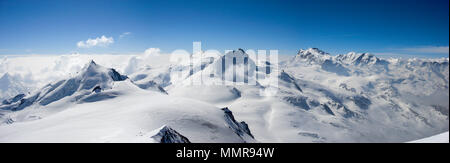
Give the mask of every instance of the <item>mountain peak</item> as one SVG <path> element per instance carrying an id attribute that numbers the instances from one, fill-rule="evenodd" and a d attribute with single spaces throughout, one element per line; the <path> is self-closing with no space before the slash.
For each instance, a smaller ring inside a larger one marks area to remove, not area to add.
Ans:
<path id="1" fill-rule="evenodd" d="M 299 50 L 298 54 L 294 57 L 297 58 L 298 58 L 302 60 L 306 60 L 306 61 L 311 63 L 312 62 L 321 63 L 326 60 L 331 58 L 331 56 L 330 54 L 323 51 L 317 48 L 310 48 L 305 50 L 303 49 Z"/>
<path id="2" fill-rule="evenodd" d="M 252 139 L 254 138 L 249 129 L 248 124 L 243 121 L 241 122 L 237 122 L 233 115 L 232 111 L 227 108 L 229 107 L 225 107 L 225 108 L 220 109 L 223 110 L 225 114 L 224 116 L 226 120 L 226 121 L 231 129 L 238 135 L 243 138 L 247 136 L 251 137 Z"/>
<path id="3" fill-rule="evenodd" d="M 94 60 L 90 60 L 86 65 L 87 69 L 97 67 L 98 66 L 96 62 Z"/>
<path id="4" fill-rule="evenodd" d="M 102 90 L 107 89 L 111 89 L 115 81 L 122 81 L 127 79 L 128 77 L 119 73 L 115 70 L 111 68 L 107 68 L 97 64 L 93 61 L 91 61 L 85 65 L 85 66 L 79 74 L 75 76 L 65 79 L 59 81 L 53 84 L 49 84 L 37 92 L 36 92 L 28 98 L 24 98 L 24 102 L 16 105 L 7 106 L 9 110 L 21 110 L 33 104 L 37 103 L 44 106 L 61 99 L 76 94 L 77 96 L 73 98 L 80 99 L 94 90 L 98 85 Z M 0 84 L 1 87 L 7 84 Z"/>
<path id="5" fill-rule="evenodd" d="M 156 134 L 150 137 L 152 138 L 159 143 L 191 143 L 188 139 L 170 127 L 165 125 L 154 131 Z"/>
<path id="6" fill-rule="evenodd" d="M 91 72 L 94 71 L 95 71 L 99 68 L 97 67 L 101 67 L 101 66 L 97 64 L 94 60 L 90 60 L 89 62 L 85 64 L 81 70 L 81 73 L 85 73 L 89 71 Z"/>
<path id="7" fill-rule="evenodd" d="M 343 54 L 336 56 L 336 59 L 342 62 L 347 64 L 362 65 L 368 65 L 381 64 L 385 64 L 386 61 L 383 61 L 372 54 L 368 53 L 363 53 L 349 52 L 349 53 L 342 55 Z"/>
<path id="8" fill-rule="evenodd" d="M 97 65 L 95 61 L 93 60 L 92 60 L 88 63 L 91 65 Z"/>
<path id="9" fill-rule="evenodd" d="M 114 69 L 112 68 L 107 68 L 97 64 L 92 60 L 82 69 L 81 73 L 83 77 L 84 78 L 96 76 L 106 73 L 107 74 L 111 77 L 113 81 L 122 81 L 128 78 L 127 76 L 123 75 L 122 75 Z"/>
<path id="10" fill-rule="evenodd" d="M 108 71 L 107 68 L 104 67 L 97 64 L 92 60 L 85 64 L 85 65 L 81 70 L 81 75 L 85 77 L 84 78 L 92 76 L 94 76 L 103 72 L 107 72 Z"/>
<path id="11" fill-rule="evenodd" d="M 298 55 L 308 55 L 312 54 L 317 55 L 329 55 L 329 54 L 317 48 L 310 48 L 305 50 L 303 49 L 299 50 Z"/>

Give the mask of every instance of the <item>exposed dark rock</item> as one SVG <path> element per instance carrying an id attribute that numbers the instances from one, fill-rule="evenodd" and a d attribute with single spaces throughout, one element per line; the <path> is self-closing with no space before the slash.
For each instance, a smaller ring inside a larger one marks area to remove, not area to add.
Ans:
<path id="1" fill-rule="evenodd" d="M 357 96 L 353 96 L 351 99 L 355 104 L 356 105 L 360 108 L 365 110 L 369 109 L 370 104 L 371 106 L 371 101 L 367 98 L 363 96 L 359 96 L 359 95 Z"/>
<path id="2" fill-rule="evenodd" d="M 97 86 L 91 91 L 97 93 L 101 92 L 101 87 L 99 86 Z"/>
<path id="3" fill-rule="evenodd" d="M 111 68 L 109 72 L 108 72 L 111 77 L 114 81 L 122 81 L 127 79 L 129 78 L 125 75 L 122 75 L 117 72 L 116 70 Z"/>
<path id="4" fill-rule="evenodd" d="M 14 97 L 10 99 L 4 100 L 2 103 L 2 104 L 7 105 L 14 103 L 20 100 L 25 97 L 25 94 L 19 94 Z"/>
<path id="5" fill-rule="evenodd" d="M 328 105 L 324 104 L 322 104 L 322 108 L 329 114 L 334 116 L 335 115 L 329 107 Z"/>
<path id="6" fill-rule="evenodd" d="M 249 137 L 254 138 L 250 131 L 249 127 L 248 126 L 244 121 L 240 122 L 237 122 L 234 117 L 232 113 L 228 108 L 229 107 L 225 107 L 225 108 L 220 109 L 223 110 L 225 114 L 224 116 L 226 121 L 231 129 L 238 135 L 241 137 L 245 136 L 246 135 L 251 136 Z"/>
<path id="7" fill-rule="evenodd" d="M 233 89 L 231 89 L 231 93 L 235 95 L 235 96 L 239 98 L 240 96 L 241 98 L 241 90 L 240 92 L 237 88 L 233 87 Z"/>
<path id="8" fill-rule="evenodd" d="M 297 107 L 301 108 L 305 110 L 309 110 L 311 109 L 307 102 L 307 97 L 299 96 L 295 96 L 297 97 L 284 97 L 283 99 L 293 105 Z"/>
<path id="9" fill-rule="evenodd" d="M 164 126 L 160 128 L 158 133 L 155 135 L 150 137 L 161 143 L 191 143 L 187 138 L 168 126 Z"/>
<path id="10" fill-rule="evenodd" d="M 303 92 L 303 91 L 297 83 L 295 79 L 295 78 L 292 77 L 283 70 L 280 74 L 279 78 L 283 81 L 285 81 L 285 82 L 294 84 L 295 88 L 301 92 Z"/>

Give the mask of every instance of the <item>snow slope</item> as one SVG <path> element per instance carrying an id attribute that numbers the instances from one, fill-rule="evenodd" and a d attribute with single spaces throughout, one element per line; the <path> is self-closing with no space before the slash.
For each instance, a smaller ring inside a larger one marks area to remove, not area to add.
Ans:
<path id="1" fill-rule="evenodd" d="M 186 142 L 183 137 L 192 142 L 406 142 L 448 131 L 449 127 L 448 113 L 449 109 L 449 58 L 437 59 L 400 59 L 396 58 L 384 59 L 368 53 L 351 53 L 334 56 L 315 48 L 298 51 L 298 55 L 282 60 L 279 65 L 279 70 L 273 69 L 276 64 L 257 60 L 241 49 L 235 50 L 216 58 L 207 58 L 200 65 L 192 65 L 196 71 L 189 72 L 189 63 L 172 63 L 166 55 L 127 57 L 125 64 L 114 63 L 120 67 L 117 71 L 94 64 L 93 71 L 86 71 L 87 68 L 80 68 L 78 73 L 47 86 L 21 98 L 26 100 L 11 99 L 11 104 L 0 105 L 0 142 L 166 142 L 161 139 L 166 136 L 168 142 Z M 266 93 L 275 89 L 277 94 L 268 97 Z M 276 86 L 268 85 L 274 79 L 278 80 Z M 67 82 L 72 80 L 76 81 L 75 87 Z M 87 72 L 95 72 L 93 76 L 83 74 Z M 234 78 L 229 75 L 237 72 L 238 76 Z M 238 74 L 250 74 L 247 78 Z M 272 74 L 276 78 L 266 78 Z M 118 72 L 125 72 L 127 77 Z"/>
<path id="2" fill-rule="evenodd" d="M 409 142 L 410 143 L 449 143 L 449 132 L 444 132 L 446 133 L 443 133 L 429 137 L 413 141 Z"/>
<path id="3" fill-rule="evenodd" d="M 275 96 L 265 97 L 260 95 L 260 91 L 269 88 L 261 85 L 244 85 L 242 80 L 230 81 L 225 80 L 226 85 L 208 85 L 192 86 L 191 82 L 201 79 L 205 82 L 218 83 L 222 82 L 219 77 L 201 78 L 202 73 L 209 73 L 211 67 L 207 67 L 202 71 L 195 73 L 183 82 L 167 87 L 169 94 L 204 101 L 220 107 L 227 107 L 235 113 L 241 119 L 245 120 L 252 129 L 252 133 L 258 141 L 265 142 L 402 142 L 439 133 L 448 130 L 448 59 L 436 60 L 403 60 L 396 62 L 378 58 L 370 54 L 364 53 L 360 54 L 352 53 L 336 56 L 332 56 L 318 49 L 302 50 L 291 60 L 282 65 L 282 71 L 278 72 L 278 92 Z M 223 58 L 230 58 L 243 56 L 240 49 L 226 54 Z M 222 62 L 218 59 L 213 65 Z M 260 74 L 265 72 L 253 71 Z M 263 83 L 264 79 L 257 81 Z"/>
<path id="4" fill-rule="evenodd" d="M 109 77 L 105 75 L 112 70 L 101 67 L 92 62 L 76 78 L 82 80 L 77 90 L 85 93 L 82 98 L 77 98 L 80 93 L 66 94 L 65 98 L 53 101 L 45 105 L 40 105 L 41 99 L 31 105 L 15 111 L 3 110 L 2 117 L 6 120 L 0 127 L 0 142 L 155 142 L 154 135 L 155 131 L 165 125 L 169 126 L 184 136 L 191 142 L 254 142 L 253 138 L 237 133 L 229 126 L 234 126 L 225 115 L 224 111 L 217 107 L 203 102 L 182 98 L 171 97 L 159 91 L 145 90 L 140 88 L 128 79 L 124 78 L 118 74 Z M 103 86 L 101 93 L 91 92 L 90 88 L 98 84 Z M 88 94 L 84 89 L 86 84 L 90 84 Z M 116 78 L 124 80 L 112 80 Z M 101 76 L 106 78 L 97 78 Z"/>

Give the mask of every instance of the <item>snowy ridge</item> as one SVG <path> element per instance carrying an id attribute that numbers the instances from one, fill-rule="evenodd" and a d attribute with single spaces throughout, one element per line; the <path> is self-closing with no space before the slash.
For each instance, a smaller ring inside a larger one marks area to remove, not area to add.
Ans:
<path id="1" fill-rule="evenodd" d="M 373 55 L 368 53 L 360 53 L 350 52 L 350 53 L 343 55 L 342 54 L 335 57 L 336 60 L 346 64 L 359 65 L 365 66 L 378 65 L 384 65 L 389 64 L 389 62 L 376 57 L 376 56 Z"/>
<path id="2" fill-rule="evenodd" d="M 348 53 L 339 57 L 330 55 L 316 48 L 301 50 L 298 55 L 284 65 L 279 75 L 278 94 L 269 98 L 260 98 L 258 90 L 266 88 L 259 85 L 211 86 L 190 86 L 190 81 L 198 79 L 200 73 L 194 74 L 186 79 L 184 84 L 176 84 L 169 88 L 170 94 L 203 101 L 221 107 L 226 106 L 244 120 L 252 129 L 252 133 L 257 140 L 263 142 L 273 142 L 277 140 L 281 142 L 401 142 L 448 130 L 448 78 L 448 59 L 436 60 L 407 60 L 401 59 L 396 62 L 386 59 L 379 58 L 371 54 L 363 53 Z M 227 54 L 223 58 L 229 56 L 233 57 L 246 56 L 244 52 L 238 49 Z M 231 94 L 226 92 L 239 92 L 239 96 Z M 385 128 L 385 131 L 373 130 L 380 127 Z M 220 63 L 220 58 L 213 63 Z M 210 67 L 203 69 L 208 72 Z M 259 74 L 264 72 L 254 71 Z M 233 83 L 243 82 L 238 80 Z M 209 79 L 220 81 L 214 78 Z"/>
<path id="3" fill-rule="evenodd" d="M 224 116 L 227 123 L 230 128 L 238 135 L 247 142 L 255 142 L 253 135 L 252 135 L 247 123 L 243 122 L 245 121 L 239 122 L 237 122 L 234 117 L 231 111 L 227 108 L 222 108 L 222 109 L 224 112 Z"/>
<path id="4" fill-rule="evenodd" d="M 333 56 L 317 48 L 300 50 L 298 55 L 280 65 L 280 71 L 272 71 L 279 81 L 277 87 L 264 86 L 268 79 L 258 78 L 257 82 L 255 76 L 264 76 L 267 72 L 265 68 L 275 65 L 270 63 L 257 63 L 241 48 L 199 65 L 194 65 L 195 72 L 178 75 L 190 68 L 187 63 L 167 64 L 150 63 L 139 68 L 127 68 L 128 77 L 120 74 L 114 69 L 109 69 L 91 62 L 73 77 L 50 84 L 28 95 L 11 96 L 0 107 L 0 142 L 45 142 L 50 141 L 67 142 L 160 142 L 164 136 L 164 142 L 245 142 L 406 142 L 448 131 L 449 102 L 449 59 L 400 59 L 396 58 L 384 59 L 368 53 L 351 53 Z M 216 69 L 222 68 L 223 64 L 230 66 L 235 64 L 237 72 L 249 65 L 257 69 L 247 69 L 248 79 L 241 76 L 223 79 L 221 75 L 229 75 L 234 71 L 226 66 L 223 72 Z M 260 96 L 266 89 L 276 89 L 278 93 L 273 96 Z M 48 128 L 38 134 L 36 128 Z M 77 126 L 87 126 L 81 129 L 70 130 Z M 195 81 L 203 84 L 193 85 Z M 90 133 L 84 137 L 82 133 Z"/>
<path id="5" fill-rule="evenodd" d="M 10 110 L 14 111 L 21 110 L 31 105 L 36 104 L 42 105 L 44 106 L 61 99 L 65 97 L 75 95 L 74 100 L 80 99 L 84 96 L 88 95 L 92 92 L 94 87 L 99 88 L 103 90 L 112 88 L 113 82 L 118 81 L 123 81 L 127 79 L 127 76 L 119 74 L 116 70 L 112 69 L 108 69 L 98 65 L 93 61 L 92 61 L 85 65 L 85 66 L 79 74 L 71 78 L 59 81 L 55 83 L 48 85 L 32 94 L 15 100 L 16 102 L 8 105 L 4 105 L 0 106 L 0 109 L 5 110 Z"/>
<path id="6" fill-rule="evenodd" d="M 330 54 L 323 51 L 317 48 L 310 48 L 306 50 L 301 49 L 298 53 L 292 60 L 289 64 L 289 66 L 298 66 L 302 64 L 303 63 L 311 65 L 318 65 L 322 68 L 321 69 L 328 72 L 335 73 L 342 76 L 349 76 L 349 72 L 350 70 L 345 67 L 339 62 L 336 61 Z"/>
<path id="7" fill-rule="evenodd" d="M 6 108 L 14 105 L 2 105 L 1 117 L 4 123 L 0 125 L 0 142 L 160 142 L 164 143 L 177 142 L 234 142 L 239 143 L 250 142 L 239 135 L 230 127 L 223 111 L 216 107 L 206 103 L 185 98 L 173 97 L 158 91 L 148 91 L 139 87 L 124 76 L 91 62 L 76 78 L 80 77 L 80 84 L 77 92 L 41 106 L 39 99 L 24 109 L 17 110 Z M 36 95 L 32 96 L 42 100 L 39 91 Z M 65 87 L 57 87 L 52 90 L 59 90 Z M 85 87 L 88 80 L 91 86 Z M 28 97 L 18 101 L 30 100 Z M 48 130 L 39 130 L 42 128 L 48 128 Z M 76 126 L 84 126 L 79 128 Z"/>
<path id="8" fill-rule="evenodd" d="M 331 58 L 330 54 L 323 51 L 317 48 L 310 48 L 305 50 L 303 49 L 299 50 L 298 54 L 295 56 L 294 60 L 302 60 L 311 63 L 315 63 L 319 64 L 324 62 L 326 60 L 331 59 Z"/>

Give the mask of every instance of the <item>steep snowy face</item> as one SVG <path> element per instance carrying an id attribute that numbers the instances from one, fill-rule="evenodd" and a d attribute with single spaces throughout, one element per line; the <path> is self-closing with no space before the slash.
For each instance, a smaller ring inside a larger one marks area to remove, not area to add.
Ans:
<path id="1" fill-rule="evenodd" d="M 327 53 L 317 48 L 310 48 L 305 50 L 303 49 L 299 50 L 299 51 L 294 60 L 300 60 L 305 61 L 311 63 L 321 63 L 328 59 L 331 59 L 331 56 Z"/>
<path id="2" fill-rule="evenodd" d="M 15 100 L 13 100 L 17 102 L 6 105 L 1 105 L 0 108 L 6 110 L 10 110 L 14 111 L 21 110 L 31 105 L 36 104 L 42 105 L 44 106 L 69 96 L 75 95 L 74 99 L 75 101 L 82 98 L 82 97 L 90 94 L 93 92 L 99 92 L 103 90 L 111 89 L 115 81 L 122 81 L 127 79 L 127 76 L 121 75 L 115 70 L 110 68 L 106 68 L 96 64 L 93 60 L 86 65 L 79 74 L 71 78 L 59 81 L 55 83 L 50 84 L 37 91 L 33 94 Z M 94 91 L 94 87 L 96 90 Z"/>
<path id="3" fill-rule="evenodd" d="M 101 89 L 109 89 L 111 88 L 114 81 L 122 81 L 127 79 L 128 77 L 124 75 L 119 74 L 115 69 L 110 68 L 106 68 L 102 66 L 98 65 L 93 61 L 92 61 L 84 67 L 79 75 L 69 80 L 74 80 L 76 84 L 76 85 L 80 85 L 77 87 L 73 87 L 77 90 L 89 90 L 95 87 L 96 86 L 100 86 Z"/>
<path id="4" fill-rule="evenodd" d="M 360 66 L 367 65 L 386 65 L 390 63 L 386 62 L 388 61 L 382 60 L 371 54 L 367 53 L 359 53 L 351 52 L 347 54 L 343 54 L 336 56 L 336 60 L 346 64 L 357 65 L 362 65 Z"/>
<path id="5" fill-rule="evenodd" d="M 334 73 L 341 76 L 349 76 L 349 74 L 350 70 L 344 66 L 339 62 L 336 61 L 330 54 L 323 51 L 317 48 L 312 48 L 305 50 L 301 49 L 298 53 L 288 64 L 289 67 L 295 66 L 299 66 L 303 64 L 309 65 L 312 66 L 320 66 L 321 69 L 328 72 Z"/>
<path id="6" fill-rule="evenodd" d="M 231 129 L 246 142 L 255 142 L 254 137 L 251 133 L 250 128 L 249 130 L 248 124 L 243 121 L 241 122 L 237 122 L 234 117 L 231 111 L 227 108 L 222 108 L 222 109 L 224 112 L 224 117 L 230 129 Z"/>

